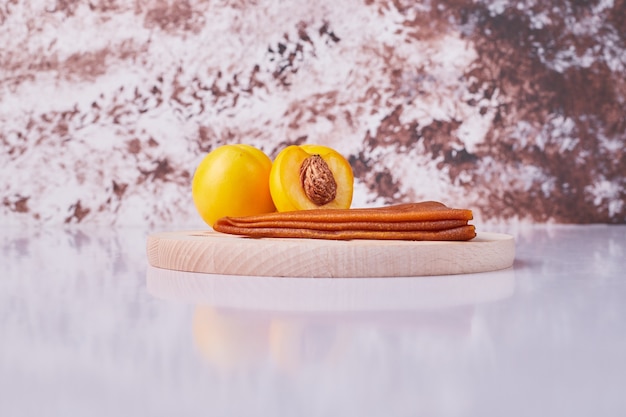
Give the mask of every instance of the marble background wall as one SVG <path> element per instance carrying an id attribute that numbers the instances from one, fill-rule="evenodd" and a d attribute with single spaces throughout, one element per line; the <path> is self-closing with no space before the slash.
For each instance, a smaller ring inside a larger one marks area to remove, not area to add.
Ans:
<path id="1" fill-rule="evenodd" d="M 614 1 L 402 0 L 213 0 L 6 0 L 0 3 L 0 224 L 95 223 L 109 225 L 202 225 L 191 202 L 190 183 L 194 170 L 204 154 L 220 144 L 242 142 L 260 147 L 273 158 L 287 144 L 311 142 L 333 146 L 350 159 L 356 178 L 354 206 L 372 206 L 404 201 L 439 200 L 453 206 L 473 208 L 478 222 L 626 223 L 626 1 Z"/>

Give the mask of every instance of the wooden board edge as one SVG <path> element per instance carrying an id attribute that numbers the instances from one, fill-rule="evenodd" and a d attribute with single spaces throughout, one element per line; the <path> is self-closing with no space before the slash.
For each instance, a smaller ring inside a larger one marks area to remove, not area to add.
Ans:
<path id="1" fill-rule="evenodd" d="M 250 253 L 247 249 L 251 245 L 264 245 L 263 240 L 251 239 L 205 231 L 184 231 L 155 233 L 148 236 L 146 244 L 148 263 L 154 267 L 182 271 L 224 275 L 265 276 L 304 278 L 337 277 L 348 278 L 451 275 L 495 271 L 512 267 L 515 257 L 515 242 L 513 236 L 487 232 L 479 233 L 475 240 L 468 242 L 424 242 L 384 241 L 353 241 L 347 242 L 294 239 L 265 240 L 272 243 L 274 256 L 280 259 L 305 244 L 312 245 L 312 252 L 320 258 L 312 261 L 318 265 L 305 265 L 298 269 L 286 262 L 269 262 Z M 360 256 L 359 263 L 349 268 L 339 264 L 332 256 L 333 248 L 350 245 Z M 381 257 L 375 255 L 382 250 L 387 251 L 386 255 L 401 265 L 391 273 L 378 261 Z M 472 256 L 472 250 L 479 257 L 489 254 L 486 258 L 471 265 L 456 262 L 455 257 Z M 237 253 L 239 262 L 225 262 L 223 258 L 228 255 L 229 250 Z M 437 251 L 441 244 L 454 249 L 445 257 L 445 251 Z M 208 244 L 207 238 L 220 239 L 219 244 Z M 175 245 L 182 256 L 173 255 L 171 249 Z M 427 255 L 423 259 L 419 258 L 420 252 Z M 324 258 L 331 258 L 325 263 Z"/>

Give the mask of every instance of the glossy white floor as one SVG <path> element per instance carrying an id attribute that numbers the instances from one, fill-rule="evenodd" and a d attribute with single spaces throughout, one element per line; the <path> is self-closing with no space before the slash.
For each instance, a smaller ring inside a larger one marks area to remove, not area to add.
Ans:
<path id="1" fill-rule="evenodd" d="M 214 276 L 149 269 L 145 255 L 145 230 L 46 229 L 36 230 L 2 229 L 0 260 L 0 416 L 423 416 L 626 416 L 626 226 L 535 226 L 511 232 L 517 238 L 517 256 L 513 269 L 473 275 L 388 279 L 298 279 Z"/>

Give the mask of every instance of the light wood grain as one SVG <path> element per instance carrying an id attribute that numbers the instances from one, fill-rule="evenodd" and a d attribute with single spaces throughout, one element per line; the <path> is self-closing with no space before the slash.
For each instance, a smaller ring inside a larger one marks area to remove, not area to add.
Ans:
<path id="1" fill-rule="evenodd" d="M 504 269 L 512 266 L 515 255 L 514 237 L 505 234 L 481 233 L 470 242 L 396 241 L 382 241 L 364 240 L 340 241 L 309 239 L 255 239 L 219 233 L 208 230 L 155 233 L 147 238 L 147 255 L 149 264 L 155 267 L 181 271 L 231 275 L 288 277 L 400 277 L 474 273 Z"/>

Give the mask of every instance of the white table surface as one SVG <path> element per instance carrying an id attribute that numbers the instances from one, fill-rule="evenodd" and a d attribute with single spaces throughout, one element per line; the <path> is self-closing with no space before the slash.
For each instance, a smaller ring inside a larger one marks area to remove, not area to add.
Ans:
<path id="1" fill-rule="evenodd" d="M 26 230 L 9 227 L 0 228 L 0 416 L 553 416 L 626 416 L 626 226 L 553 226 L 502 228 L 516 237 L 517 253 L 513 269 L 474 275 L 385 279 L 301 279 L 215 276 L 159 270 L 147 266 L 145 254 L 145 229 L 48 228 Z"/>

